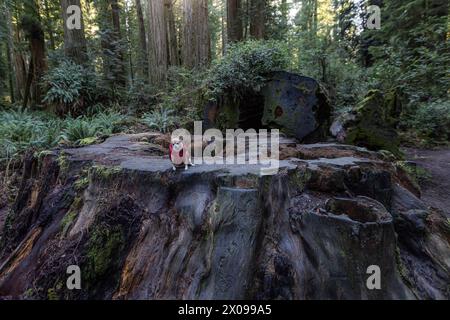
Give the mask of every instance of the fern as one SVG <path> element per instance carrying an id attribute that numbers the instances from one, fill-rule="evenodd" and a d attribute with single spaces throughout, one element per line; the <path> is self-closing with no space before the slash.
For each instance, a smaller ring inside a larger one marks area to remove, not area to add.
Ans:
<path id="1" fill-rule="evenodd" d="M 141 121 L 151 129 L 159 130 L 164 133 L 166 133 L 170 130 L 174 128 L 179 119 L 174 115 L 174 109 L 166 108 L 160 105 L 158 109 L 154 110 L 149 113 L 144 114 Z"/>

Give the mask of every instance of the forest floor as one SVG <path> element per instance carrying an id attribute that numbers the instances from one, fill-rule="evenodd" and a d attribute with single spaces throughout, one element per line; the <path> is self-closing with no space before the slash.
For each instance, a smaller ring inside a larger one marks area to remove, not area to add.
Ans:
<path id="1" fill-rule="evenodd" d="M 422 196 L 422 200 L 429 205 L 440 209 L 445 212 L 448 217 L 450 217 L 450 148 L 433 150 L 426 149 L 404 148 L 408 160 L 415 163 L 426 170 L 430 176 L 421 183 Z"/>

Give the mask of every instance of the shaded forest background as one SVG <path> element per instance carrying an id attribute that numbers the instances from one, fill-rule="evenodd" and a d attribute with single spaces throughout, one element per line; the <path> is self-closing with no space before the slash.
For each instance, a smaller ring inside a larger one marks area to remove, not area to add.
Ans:
<path id="1" fill-rule="evenodd" d="M 203 105 L 226 94 L 236 97 L 249 88 L 258 90 L 264 82 L 264 75 L 269 71 L 282 69 L 296 72 L 319 80 L 327 90 L 336 114 L 352 108 L 372 89 L 399 92 L 403 107 L 398 129 L 406 142 L 423 144 L 447 143 L 450 137 L 450 104 L 449 3 L 445 0 L 135 0 L 0 0 L 0 160 L 9 161 L 31 149 L 38 151 L 61 144 L 82 145 L 92 143 L 107 135 L 121 131 L 134 132 L 150 128 L 165 132 L 177 126 L 184 126 L 201 117 Z M 70 4 L 81 7 L 82 20 L 81 29 L 70 29 L 65 25 L 69 16 L 65 10 Z M 366 29 L 369 4 L 381 7 L 381 30 Z"/>

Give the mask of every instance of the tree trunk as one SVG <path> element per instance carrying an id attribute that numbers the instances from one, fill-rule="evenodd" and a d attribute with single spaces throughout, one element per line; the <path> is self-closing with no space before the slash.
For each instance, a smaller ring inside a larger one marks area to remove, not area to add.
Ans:
<path id="1" fill-rule="evenodd" d="M 167 78 L 168 60 L 168 49 L 165 17 L 164 10 L 164 0 L 148 0 L 149 43 L 150 65 L 150 80 L 153 85 L 159 87 L 164 86 Z"/>
<path id="2" fill-rule="evenodd" d="M 25 59 L 23 55 L 17 48 L 13 46 L 14 50 L 13 51 L 13 56 L 15 71 L 15 80 L 16 88 L 17 100 L 23 100 L 26 83 L 27 74 L 26 67 Z M 10 25 L 13 28 L 14 40 L 17 43 L 21 43 L 21 38 L 19 29 L 16 24 L 14 27 Z"/>
<path id="3" fill-rule="evenodd" d="M 266 6 L 266 0 L 248 0 L 251 1 L 250 16 L 250 34 L 252 38 L 259 39 L 263 39 L 265 34 Z"/>
<path id="4" fill-rule="evenodd" d="M 67 21 L 69 17 L 67 12 L 67 8 L 72 5 L 77 5 L 81 10 L 80 0 L 61 0 L 61 7 L 63 20 L 64 36 L 64 43 L 65 55 L 74 62 L 81 65 L 87 63 L 87 48 L 84 30 L 83 16 L 81 12 L 81 29 L 74 28 L 70 30 L 67 26 Z"/>
<path id="5" fill-rule="evenodd" d="M 110 2 L 112 17 L 113 32 L 112 36 L 113 44 L 113 51 L 117 60 L 113 67 L 113 75 L 116 83 L 122 88 L 126 86 L 126 72 L 125 67 L 124 54 L 121 42 L 122 38 L 120 20 L 120 10 L 118 0 L 110 0 Z"/>
<path id="6" fill-rule="evenodd" d="M 174 0 L 165 0 L 165 15 L 167 35 L 168 51 L 169 65 L 179 65 L 179 57 L 177 37 L 173 7 Z"/>
<path id="7" fill-rule="evenodd" d="M 11 100 L 13 104 L 16 100 L 16 89 L 15 85 L 16 85 L 15 81 L 14 76 L 16 72 L 15 69 L 15 65 L 13 62 L 13 52 L 14 48 L 13 35 L 11 16 L 9 9 L 6 7 L 5 17 L 6 21 L 7 35 L 7 53 L 6 51 L 8 66 L 8 77 Z"/>
<path id="8" fill-rule="evenodd" d="M 243 40 L 243 30 L 242 9 L 241 0 L 227 0 L 227 26 L 228 42 L 235 42 Z"/>
<path id="9" fill-rule="evenodd" d="M 42 101 L 43 90 L 42 85 L 42 78 L 45 74 L 48 68 L 46 58 L 45 42 L 44 37 L 44 33 L 41 28 L 39 35 L 31 39 L 31 49 L 33 64 L 33 80 L 34 80 L 32 85 L 33 89 L 33 103 L 36 105 L 40 105 Z"/>
<path id="10" fill-rule="evenodd" d="M 313 20 L 313 25 L 312 29 L 313 31 L 313 35 L 314 37 L 317 36 L 318 26 L 318 0 L 313 0 Z"/>
<path id="11" fill-rule="evenodd" d="M 29 15 L 25 15 L 20 22 L 25 32 L 30 45 L 30 51 L 31 55 L 30 62 L 29 76 L 32 80 L 31 84 L 27 84 L 27 91 L 31 90 L 31 94 L 33 105 L 39 105 L 42 101 L 42 78 L 47 70 L 47 66 L 45 44 L 44 34 L 41 23 L 36 17 Z M 28 101 L 24 101 L 25 106 Z"/>
<path id="12" fill-rule="evenodd" d="M 226 52 L 227 36 L 227 32 L 225 24 L 226 20 L 226 8 L 224 4 L 222 2 L 221 9 L 221 29 L 222 47 L 222 54 L 223 56 Z"/>
<path id="13" fill-rule="evenodd" d="M 211 53 L 210 38 L 208 20 L 208 4 L 207 0 L 184 0 L 183 5 L 184 33 L 183 31 L 183 64 L 189 68 L 200 68 L 208 65 L 210 61 Z"/>
<path id="14" fill-rule="evenodd" d="M 138 26 L 139 32 L 140 52 L 139 57 L 140 61 L 139 62 L 142 66 L 141 70 L 141 74 L 144 80 L 148 80 L 149 75 L 148 54 L 146 32 L 143 13 L 142 7 L 141 0 L 135 0 L 137 17 Z"/>
<path id="15" fill-rule="evenodd" d="M 24 90 L 23 108 L 27 108 L 29 99 L 31 94 L 31 89 L 33 78 L 33 71 L 34 69 L 33 60 L 31 57 L 30 59 L 28 71 L 26 83 Z"/>
<path id="16" fill-rule="evenodd" d="M 129 73 L 128 78 L 131 86 L 134 85 L 135 73 L 135 68 L 133 58 L 133 48 L 132 41 L 133 37 L 132 35 L 133 29 L 132 31 L 133 26 L 131 24 L 131 18 L 132 14 L 130 10 L 130 4 L 129 2 L 125 2 L 125 8 L 124 21 L 123 25 L 125 26 L 126 42 L 128 44 L 126 52 L 129 64 Z M 138 64 L 139 66 L 139 61 Z"/>
<path id="17" fill-rule="evenodd" d="M 288 7 L 287 0 L 281 0 L 281 4 L 280 8 L 281 14 L 281 23 L 284 28 L 286 28 L 288 24 Z"/>
<path id="18" fill-rule="evenodd" d="M 56 48 L 54 37 L 53 26 L 50 14 L 49 3 L 48 5 L 48 0 L 44 0 L 43 5 L 44 3 L 44 9 L 46 20 L 46 24 L 47 32 L 49 35 L 50 44 L 50 48 L 53 50 L 57 49 Z"/>
<path id="19" fill-rule="evenodd" d="M 15 101 L 15 92 L 13 76 L 14 72 L 13 70 L 12 59 L 10 44 L 7 41 L 6 46 L 7 67 L 8 81 L 8 86 L 10 97 L 11 102 L 14 103 Z"/>

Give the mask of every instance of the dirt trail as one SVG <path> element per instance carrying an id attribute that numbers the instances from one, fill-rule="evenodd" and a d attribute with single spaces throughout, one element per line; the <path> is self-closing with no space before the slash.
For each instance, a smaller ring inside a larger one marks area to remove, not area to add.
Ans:
<path id="1" fill-rule="evenodd" d="M 416 163 L 428 171 L 432 178 L 429 179 L 421 185 L 422 193 L 422 200 L 431 206 L 436 207 L 442 210 L 450 217 L 450 149 L 428 150 L 409 148 L 405 149 L 407 159 Z"/>

